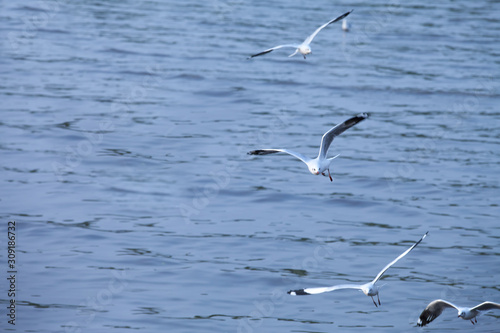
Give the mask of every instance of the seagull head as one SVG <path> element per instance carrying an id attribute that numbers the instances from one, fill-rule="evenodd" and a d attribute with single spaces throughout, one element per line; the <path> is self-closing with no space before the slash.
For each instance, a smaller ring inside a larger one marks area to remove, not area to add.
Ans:
<path id="1" fill-rule="evenodd" d="M 312 174 L 317 175 L 319 175 L 320 172 L 319 171 L 316 167 L 312 166 L 314 167 L 310 167 L 309 170 Z"/>
<path id="2" fill-rule="evenodd" d="M 310 45 L 301 45 L 299 48 L 299 52 L 303 55 L 307 55 L 311 53 L 312 52 L 310 47 L 308 46 Z"/>
<path id="3" fill-rule="evenodd" d="M 465 320 L 466 313 L 467 312 L 461 309 L 460 308 L 458 312 L 458 317 L 460 318 L 464 318 Z"/>
<path id="4" fill-rule="evenodd" d="M 378 293 L 378 289 L 376 285 L 372 283 L 368 283 L 366 284 L 361 286 L 361 290 L 365 295 L 370 296 L 376 296 Z"/>
<path id="5" fill-rule="evenodd" d="M 317 161 L 313 161 L 308 164 L 309 171 L 313 174 L 315 175 L 319 175 L 321 171 L 320 168 L 319 163 L 318 165 Z"/>

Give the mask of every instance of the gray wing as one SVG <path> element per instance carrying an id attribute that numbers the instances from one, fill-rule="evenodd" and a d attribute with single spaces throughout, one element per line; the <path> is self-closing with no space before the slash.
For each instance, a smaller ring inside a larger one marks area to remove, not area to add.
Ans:
<path id="1" fill-rule="evenodd" d="M 307 45 L 310 44 L 315 37 L 321 30 L 327 26 L 344 18 L 348 16 L 353 10 L 349 11 L 336 18 L 331 20 L 328 22 L 324 24 L 317 29 L 308 37 L 307 37 L 303 43 Z"/>
<path id="2" fill-rule="evenodd" d="M 341 289 L 357 289 L 361 290 L 362 285 L 346 284 L 342 285 L 338 285 L 329 287 L 305 288 L 306 289 L 292 290 L 288 291 L 287 293 L 293 295 L 307 295 L 318 294 L 326 292 L 328 292 Z"/>
<path id="3" fill-rule="evenodd" d="M 471 310 L 485 311 L 493 309 L 500 309 L 500 304 L 499 304 L 492 302 L 484 302 L 472 308 Z"/>
<path id="4" fill-rule="evenodd" d="M 300 46 L 296 45 L 280 45 L 272 48 L 268 49 L 256 54 L 251 55 L 248 59 L 262 55 L 272 52 L 274 50 L 286 47 L 294 48 L 298 48 Z"/>
<path id="5" fill-rule="evenodd" d="M 360 122 L 365 119 L 369 117 L 369 113 L 361 113 L 335 126 L 325 133 L 322 138 L 319 152 L 318 157 L 321 158 L 326 158 L 329 148 L 334 138 L 342 133 L 346 130 Z"/>
<path id="6" fill-rule="evenodd" d="M 305 163 L 306 163 L 307 165 L 310 160 L 310 159 L 303 155 L 299 153 L 286 149 L 259 149 L 261 150 L 256 150 L 248 152 L 247 154 L 252 155 L 265 155 L 282 152 L 293 156 L 299 159 Z"/>
<path id="7" fill-rule="evenodd" d="M 406 255 L 414 248 L 427 236 L 428 232 L 426 232 L 419 241 L 418 241 L 394 260 L 384 267 L 378 274 L 372 282 L 372 283 L 376 283 L 381 277 L 385 272 L 388 269 L 398 261 Z"/>
<path id="8" fill-rule="evenodd" d="M 435 300 L 428 304 L 428 305 L 422 312 L 419 317 L 417 324 L 417 326 L 424 326 L 431 322 L 436 318 L 447 308 L 452 308 L 459 309 L 455 305 L 446 301 L 442 300 Z"/>

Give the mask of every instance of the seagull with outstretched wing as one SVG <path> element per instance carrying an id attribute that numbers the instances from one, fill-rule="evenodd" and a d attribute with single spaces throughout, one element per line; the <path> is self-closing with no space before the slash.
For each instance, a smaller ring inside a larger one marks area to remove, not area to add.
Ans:
<path id="1" fill-rule="evenodd" d="M 303 56 L 305 60 L 307 55 L 311 53 L 310 44 L 318 33 L 324 28 L 331 24 L 340 20 L 348 16 L 353 10 L 347 12 L 336 18 L 329 21 L 321 26 L 317 29 L 308 37 L 300 44 L 291 44 L 279 45 L 250 56 L 248 59 L 252 58 L 269 53 L 277 49 L 284 48 L 296 48 L 295 52 L 288 57 L 291 57 L 300 52 Z"/>
<path id="2" fill-rule="evenodd" d="M 472 324 L 477 323 L 476 315 L 477 317 L 482 311 L 486 311 L 494 309 L 500 309 L 500 304 L 492 302 L 484 302 L 471 308 L 457 306 L 449 302 L 444 300 L 439 299 L 431 302 L 422 312 L 418 319 L 417 326 L 424 326 L 431 322 L 435 319 L 447 308 L 455 308 L 458 312 L 458 317 L 466 320 L 470 320 Z"/>
<path id="3" fill-rule="evenodd" d="M 371 297 L 373 302 L 375 306 L 381 305 L 379 297 L 379 289 L 376 283 L 388 269 L 392 266 L 398 261 L 405 256 L 412 250 L 427 236 L 428 232 L 426 232 L 420 240 L 419 240 L 408 249 L 395 259 L 384 267 L 372 281 L 365 284 L 358 285 L 356 284 L 346 284 L 327 287 L 308 288 L 297 290 L 292 290 L 288 291 L 288 294 L 295 295 L 307 295 L 318 294 L 343 289 L 355 289 L 360 290 L 366 295 Z M 378 305 L 377 304 L 372 296 L 377 296 L 378 301 Z"/>
<path id="4" fill-rule="evenodd" d="M 327 172 L 331 181 L 333 181 L 330 172 L 330 165 L 335 158 L 339 156 L 339 154 L 331 158 L 327 158 L 327 153 L 334 138 L 342 133 L 346 130 L 369 117 L 368 113 L 361 113 L 333 127 L 323 135 L 318 155 L 315 159 L 311 159 L 299 153 L 286 149 L 261 149 L 248 152 L 249 155 L 266 155 L 281 152 L 286 153 L 295 157 L 305 163 L 312 174 L 317 175 L 322 174 L 326 176 L 325 172 Z"/>

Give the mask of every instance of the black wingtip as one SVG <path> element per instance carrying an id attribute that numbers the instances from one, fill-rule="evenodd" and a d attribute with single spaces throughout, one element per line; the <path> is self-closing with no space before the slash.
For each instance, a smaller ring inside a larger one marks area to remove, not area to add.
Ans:
<path id="1" fill-rule="evenodd" d="M 428 233 L 427 231 L 414 245 L 413 247 L 415 247 L 421 243 L 426 237 Z"/>
<path id="2" fill-rule="evenodd" d="M 269 53 L 273 51 L 273 49 L 269 49 L 271 50 L 267 50 L 256 54 L 254 54 L 247 58 L 247 59 L 251 59 L 255 57 Z"/>
<path id="3" fill-rule="evenodd" d="M 423 311 L 419 317 L 417 324 L 418 327 L 422 327 L 425 326 L 431 322 L 435 319 L 435 316 L 431 315 L 429 309 L 428 311 L 427 309 Z"/>
<path id="4" fill-rule="evenodd" d="M 291 290 L 287 292 L 288 294 L 295 295 L 310 295 L 309 293 L 305 292 L 304 288 L 299 290 Z"/>
<path id="5" fill-rule="evenodd" d="M 336 21 L 343 19 L 346 17 L 351 13 L 352 13 L 353 10 L 349 11 L 345 13 L 336 19 Z"/>
<path id="6" fill-rule="evenodd" d="M 248 155 L 265 155 L 269 153 L 264 150 L 255 150 L 247 152 Z"/>
<path id="7" fill-rule="evenodd" d="M 343 130 L 345 130 L 368 118 L 370 114 L 366 113 L 361 113 L 345 121 L 346 128 Z"/>
<path id="8" fill-rule="evenodd" d="M 279 150 L 265 149 L 262 149 L 258 150 L 254 150 L 247 153 L 247 154 L 252 155 L 264 155 L 273 154 L 279 152 Z"/>

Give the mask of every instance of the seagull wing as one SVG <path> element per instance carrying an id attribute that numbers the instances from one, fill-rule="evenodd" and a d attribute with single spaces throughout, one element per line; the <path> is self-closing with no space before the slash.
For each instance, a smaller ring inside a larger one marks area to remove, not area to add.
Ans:
<path id="1" fill-rule="evenodd" d="M 281 45 L 268 49 L 256 54 L 251 55 L 248 59 L 262 55 L 269 53 L 277 49 L 283 48 L 286 47 L 293 48 L 297 48 L 300 46 L 298 45 Z"/>
<path id="2" fill-rule="evenodd" d="M 419 241 L 418 241 L 394 260 L 384 267 L 378 274 L 372 282 L 372 283 L 376 283 L 381 277 L 385 272 L 388 269 L 398 261 L 406 255 L 414 248 L 427 236 L 428 232 L 426 232 Z"/>
<path id="3" fill-rule="evenodd" d="M 346 130 L 360 122 L 370 116 L 366 113 L 362 113 L 349 119 L 335 126 L 328 131 L 323 135 L 320 147 L 318 158 L 326 158 L 329 148 L 334 138 L 342 133 Z"/>
<path id="4" fill-rule="evenodd" d="M 417 326 L 424 326 L 431 322 L 436 318 L 447 308 L 453 308 L 458 309 L 458 307 L 451 303 L 443 300 L 435 300 L 428 304 L 426 308 L 422 312 L 419 317 L 417 324 Z"/>
<path id="5" fill-rule="evenodd" d="M 247 154 L 252 155 L 265 155 L 282 152 L 293 156 L 304 162 L 306 165 L 311 159 L 299 153 L 286 149 L 259 149 L 261 150 L 256 150 L 248 152 Z"/>
<path id="6" fill-rule="evenodd" d="M 333 19 L 326 23 L 321 26 L 308 37 L 307 37 L 303 43 L 303 44 L 307 45 L 310 44 L 315 37 L 321 30 L 327 26 L 344 18 L 350 14 L 353 10 L 352 10 L 348 12 L 334 19 Z"/>
<path id="7" fill-rule="evenodd" d="M 307 295 L 318 294 L 326 292 L 328 292 L 341 289 L 357 289 L 361 290 L 362 285 L 346 284 L 342 285 L 338 285 L 329 287 L 305 288 L 306 289 L 292 290 L 288 291 L 288 294 L 295 295 Z"/>
<path id="8" fill-rule="evenodd" d="M 492 302 L 484 302 L 472 308 L 471 310 L 485 311 L 493 309 L 500 309 L 500 304 Z"/>

